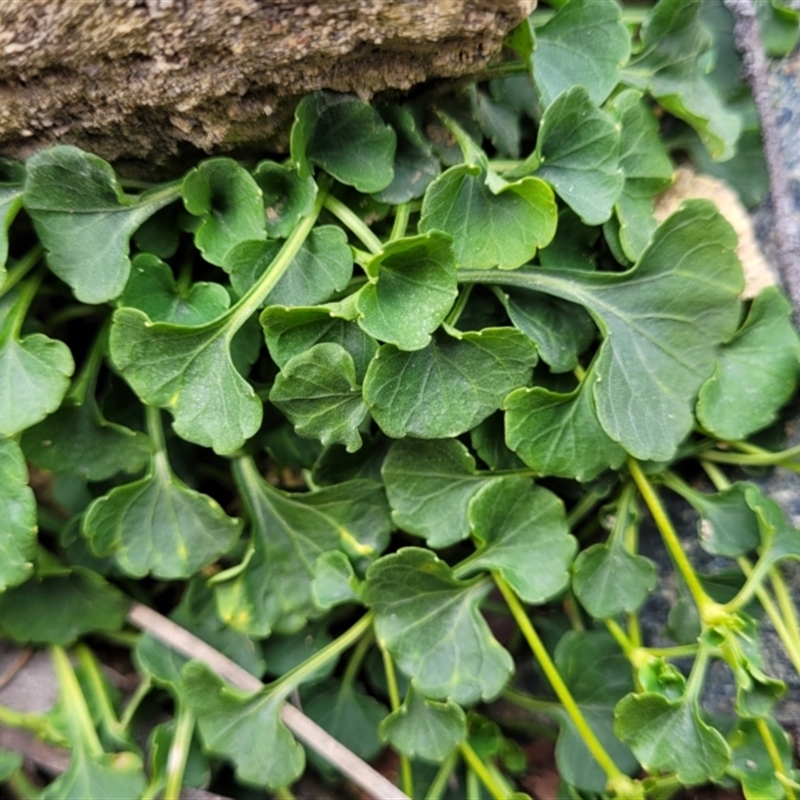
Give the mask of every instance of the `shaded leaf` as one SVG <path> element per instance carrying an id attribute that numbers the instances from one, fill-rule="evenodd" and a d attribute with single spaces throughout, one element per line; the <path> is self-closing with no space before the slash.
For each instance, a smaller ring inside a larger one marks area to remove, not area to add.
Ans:
<path id="1" fill-rule="evenodd" d="M 391 183 L 375 195 L 378 200 L 396 205 L 422 197 L 427 187 L 440 174 L 440 165 L 429 144 L 419 132 L 417 123 L 410 110 L 397 104 L 379 107 L 379 112 L 384 121 L 393 127 L 397 137 L 397 143 L 393 166 L 394 176 Z"/>
<path id="2" fill-rule="evenodd" d="M 411 353 L 402 351 L 391 345 L 382 346 L 368 368 L 363 387 L 364 399 L 377 423 L 387 435 L 398 438 L 408 435 L 424 438 L 442 438 L 455 436 L 472 428 L 496 410 L 510 391 L 528 382 L 537 359 L 535 346 L 525 335 L 515 329 L 492 328 L 481 331 L 451 335 L 439 330 L 426 348 Z"/>
<path id="3" fill-rule="evenodd" d="M 489 473 L 481 473 L 476 470 L 475 461 L 465 446 L 455 439 L 431 440 L 403 439 L 393 444 L 383 463 L 382 474 L 394 521 L 402 529 L 425 538 L 430 547 L 445 547 L 468 537 L 470 532 L 467 511 L 470 501 L 481 487 L 496 479 Z"/>
<path id="4" fill-rule="evenodd" d="M 388 507 L 380 484 L 364 480 L 347 482 L 313 492 L 292 495 L 277 490 L 261 478 L 252 462 L 246 460 L 234 462 L 234 475 L 252 525 L 252 550 L 243 563 L 214 578 L 220 616 L 233 628 L 253 636 L 266 636 L 274 629 L 288 634 L 303 627 L 308 619 L 320 616 L 322 609 L 314 603 L 312 587 L 317 559 L 323 553 L 340 550 L 354 558 L 371 558 L 383 550 L 388 542 L 390 523 Z"/>
<path id="5" fill-rule="evenodd" d="M 133 198 L 124 194 L 111 166 L 100 158 L 70 145 L 59 145 L 37 153 L 27 161 L 24 205 L 33 220 L 38 235 L 47 252 L 47 262 L 50 269 L 70 286 L 79 300 L 85 303 L 103 303 L 114 299 L 123 291 L 130 272 L 129 241 L 134 231 L 157 210 L 177 199 L 177 187 L 168 185 Z"/>
<path id="6" fill-rule="evenodd" d="M 266 238 L 264 202 L 262 191 L 252 176 L 234 160 L 227 158 L 214 158 L 202 162 L 186 174 L 181 185 L 181 192 L 186 210 L 202 220 L 194 232 L 194 243 L 207 261 L 218 266 L 224 265 L 226 254 L 235 244 L 246 241 Z"/>
<path id="7" fill-rule="evenodd" d="M 317 191 L 316 185 L 311 177 L 300 178 L 296 171 L 271 161 L 262 161 L 256 167 L 252 174 L 253 179 L 262 191 L 265 214 L 266 234 L 273 238 L 287 238 L 301 218 L 311 212 Z"/>
<path id="8" fill-rule="evenodd" d="M 353 262 L 351 251 L 344 231 L 336 226 L 324 225 L 313 229 L 285 273 L 281 277 L 264 302 L 270 305 L 293 306 L 309 306 L 326 301 L 336 292 L 344 289 L 352 276 Z M 235 246 L 226 256 L 224 266 L 231 276 L 231 284 L 239 295 L 245 294 L 261 277 L 281 249 L 282 243 L 273 241 L 268 242 L 246 241 Z"/>
<path id="9" fill-rule="evenodd" d="M 305 766 L 304 751 L 280 719 L 280 711 L 286 696 L 265 689 L 254 693 L 247 693 L 230 687 L 201 662 L 192 661 L 182 669 L 186 703 L 196 715 L 203 739 L 212 750 L 223 755 L 235 765 L 237 778 L 244 783 L 261 787 L 276 788 L 292 784 L 302 773 Z"/>
<path id="10" fill-rule="evenodd" d="M 587 373 L 578 387 L 571 392 L 559 393 L 541 387 L 519 388 L 508 395 L 504 402 L 506 438 L 507 445 L 531 468 L 540 474 L 575 478 L 581 481 L 590 481 L 606 469 L 619 467 L 625 459 L 625 452 L 605 431 L 598 420 L 593 391 L 597 381 L 596 371 L 593 367 Z"/>
<path id="11" fill-rule="evenodd" d="M 425 697 L 415 686 L 415 682 L 411 681 L 405 698 L 402 705 L 383 720 L 379 727 L 379 733 L 382 739 L 389 742 L 399 751 L 410 758 L 439 763 L 445 758 L 467 737 L 466 717 L 460 706 L 450 700 L 442 702 Z"/>
<path id="12" fill-rule="evenodd" d="M 563 503 L 550 491 L 532 484 L 531 479 L 521 476 L 505 476 L 482 487 L 469 502 L 469 521 L 478 547 L 476 553 L 458 567 L 459 574 L 481 569 L 497 571 L 522 600 L 531 604 L 541 603 L 564 590 L 569 585 L 569 568 L 577 547 L 576 540 L 569 534 Z"/>
<path id="13" fill-rule="evenodd" d="M 493 637 L 477 607 L 491 589 L 492 583 L 485 579 L 462 581 L 455 578 L 449 566 L 430 551 L 419 548 L 404 548 L 380 559 L 368 569 L 363 601 L 374 611 L 376 633 L 380 641 L 389 651 L 402 671 L 416 680 L 418 688 L 426 696 L 437 699 L 449 698 L 458 703 L 469 703 L 493 698 L 501 691 L 513 669 L 512 659 Z"/>
<path id="14" fill-rule="evenodd" d="M 800 341 L 791 320 L 792 307 L 777 287 L 767 287 L 755 298 L 745 321 L 733 337 L 721 347 L 716 370 L 700 390 L 697 406 L 698 420 L 709 432 L 722 439 L 743 439 L 774 421 L 780 408 L 793 396 L 800 374 Z"/>
<path id="15" fill-rule="evenodd" d="M 28 483 L 28 472 L 23 453 L 18 444 L 12 439 L 0 438 L 0 595 L 10 587 L 21 583 L 29 577 L 33 570 L 32 560 L 35 554 L 37 529 L 36 499 Z"/>
<path id="16" fill-rule="evenodd" d="M 5 633 L 16 641 L 44 644 L 70 645 L 79 637 L 90 632 L 119 630 L 124 623 L 129 601 L 121 592 L 92 570 L 76 566 L 53 574 L 36 575 L 20 586 L 8 590 L 0 596 L 0 625 Z"/>
<path id="17" fill-rule="evenodd" d="M 5 159 L 0 159 L 0 288 L 6 279 L 6 265 L 8 253 L 8 231 L 23 203 L 23 193 L 25 178 L 25 169 L 21 164 Z"/>
<path id="18" fill-rule="evenodd" d="M 318 165 L 340 182 L 352 186 L 364 193 L 379 192 L 389 186 L 394 178 L 393 166 L 397 142 L 394 130 L 383 122 L 378 112 L 368 104 L 352 95 L 318 91 L 304 97 L 295 110 L 295 120 L 291 133 L 291 154 L 300 178 L 307 178 L 311 173 L 311 164 Z"/>
<path id="19" fill-rule="evenodd" d="M 276 378 L 269 395 L 270 401 L 282 411 L 292 423 L 299 435 L 318 439 L 325 445 L 341 442 L 350 453 L 361 447 L 359 427 L 367 415 L 367 408 L 362 398 L 361 389 L 357 382 L 353 359 L 345 349 L 335 343 L 320 343 L 290 359 Z"/>
<path id="20" fill-rule="evenodd" d="M 230 295 L 221 284 L 201 282 L 179 287 L 174 278 L 171 268 L 156 256 L 149 254 L 139 254 L 133 259 L 131 273 L 124 290 L 119 299 L 119 305 L 136 308 L 146 313 L 151 320 L 158 322 L 166 322 L 182 325 L 201 325 L 223 315 L 230 307 Z"/>

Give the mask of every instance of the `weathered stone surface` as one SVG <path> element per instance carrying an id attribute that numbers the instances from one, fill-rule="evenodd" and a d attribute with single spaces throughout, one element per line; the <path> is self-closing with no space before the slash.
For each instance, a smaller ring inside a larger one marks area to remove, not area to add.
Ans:
<path id="1" fill-rule="evenodd" d="M 498 54 L 503 36 L 535 7 L 535 0 L 321 0 L 317 3 L 294 0 L 5 0 L 0 5 L 0 155 L 23 159 L 39 148 L 58 142 L 75 144 L 113 161 L 131 159 L 161 166 L 181 154 L 231 150 L 257 144 L 266 147 L 284 146 L 293 108 L 301 95 L 319 88 L 356 92 L 366 98 L 388 89 L 406 90 L 424 81 L 473 73 Z"/>

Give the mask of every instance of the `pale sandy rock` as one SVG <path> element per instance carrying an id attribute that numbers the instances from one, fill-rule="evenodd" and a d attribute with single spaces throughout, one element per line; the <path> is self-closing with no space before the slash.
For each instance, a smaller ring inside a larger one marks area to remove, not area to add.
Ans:
<path id="1" fill-rule="evenodd" d="M 504 35 L 535 8 L 535 0 L 348 0 L 309 2 L 292 0 L 4 0 L 0 5 L 0 155 L 23 159 L 40 147 L 59 142 L 77 144 L 110 160 L 133 159 L 160 166 L 177 155 L 224 151 L 249 146 L 284 146 L 293 108 L 302 95 L 319 88 L 359 93 L 364 99 L 387 89 L 407 90 L 421 82 L 473 73 L 498 55 Z"/>
<path id="2" fill-rule="evenodd" d="M 654 210 L 657 221 L 661 222 L 677 210 L 683 201 L 689 199 L 707 199 L 714 202 L 736 232 L 739 239 L 737 253 L 742 263 L 745 276 L 745 289 L 742 296 L 746 298 L 755 297 L 764 287 L 777 284 L 776 274 L 764 257 L 756 238 L 752 220 L 733 189 L 724 182 L 711 176 L 695 173 L 689 166 L 681 166 L 675 173 L 674 181 L 668 190 L 658 197 Z"/>

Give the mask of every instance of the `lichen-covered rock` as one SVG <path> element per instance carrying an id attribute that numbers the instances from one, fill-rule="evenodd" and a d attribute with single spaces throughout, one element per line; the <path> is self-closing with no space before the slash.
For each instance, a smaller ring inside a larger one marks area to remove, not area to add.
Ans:
<path id="1" fill-rule="evenodd" d="M 58 142 L 75 144 L 113 161 L 134 160 L 162 167 L 179 154 L 230 150 L 256 144 L 271 147 L 283 146 L 292 111 L 299 97 L 318 88 L 355 92 L 366 98 L 387 89 L 407 90 L 420 82 L 477 72 L 499 52 L 503 36 L 533 9 L 536 0 L 331 0 L 314 3 L 295 0 L 30 0 L 0 3 L 0 155 L 23 159 L 39 148 Z"/>

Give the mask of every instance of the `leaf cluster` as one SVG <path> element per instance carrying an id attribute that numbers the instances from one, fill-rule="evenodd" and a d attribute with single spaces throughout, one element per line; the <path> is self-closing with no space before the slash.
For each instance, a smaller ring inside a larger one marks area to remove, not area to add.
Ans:
<path id="1" fill-rule="evenodd" d="M 682 785 L 739 782 L 748 798 L 798 796 L 798 774 L 773 709 L 785 686 L 768 674 L 759 647 L 760 615 L 768 613 L 795 668 L 800 670 L 800 632 L 779 565 L 800 557 L 799 534 L 755 482 L 728 479 L 719 464 L 797 468 L 797 452 L 766 451 L 751 438 L 776 426 L 800 379 L 800 343 L 786 298 L 773 286 L 746 303 L 735 232 L 713 203 L 692 199 L 658 225 L 653 201 L 671 182 L 675 159 L 688 154 L 734 181 L 753 160 L 751 101 L 723 67 L 736 56 L 721 2 L 662 0 L 646 10 L 622 8 L 615 0 L 566 0 L 534 14 L 509 37 L 509 57 L 486 80 L 430 102 L 371 105 L 352 95 L 315 91 L 296 107 L 289 153 L 249 165 L 223 156 L 204 160 L 179 179 L 142 190 L 127 184 L 99 157 L 62 144 L 7 167 L 0 203 L 0 631 L 14 641 L 51 646 L 63 700 L 36 730 L 73 750 L 69 770 L 44 789 L 44 797 L 152 797 L 190 785 L 243 794 L 255 786 L 285 793 L 310 762 L 330 781 L 336 767 L 305 751 L 285 722 L 288 699 L 366 762 L 388 745 L 399 754 L 406 795 L 441 797 L 448 782 L 463 796 L 518 797 L 516 776 L 525 771 L 524 731 L 538 725 L 552 731 L 563 796 L 667 797 Z M 125 709 L 119 708 L 90 649 L 78 643 L 75 667 L 62 648 L 101 634 L 131 641 L 124 619 L 132 594 L 169 612 L 173 620 L 267 683 L 257 691 L 237 689 L 200 659 L 186 659 L 152 634 L 136 635 L 131 656 L 143 684 Z M 639 614 L 658 585 L 669 580 L 681 592 L 660 647 L 643 638 Z M 729 714 L 711 718 L 700 701 L 709 666 L 717 660 L 731 668 L 736 697 Z M 640 524 L 646 507 L 674 564 L 677 581 L 639 551 Z M 665 487 L 698 515 L 698 535 L 681 541 L 658 498 Z M 761 14 L 772 50 L 788 47 L 797 17 L 775 1 Z M 698 545 L 731 571 L 727 594 L 686 555 Z M 148 715 L 147 697 L 174 717 L 153 727 L 145 755 L 130 731 Z M 499 698 L 519 711 L 509 725 Z"/>

